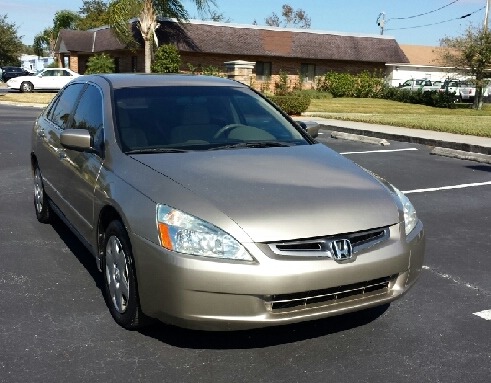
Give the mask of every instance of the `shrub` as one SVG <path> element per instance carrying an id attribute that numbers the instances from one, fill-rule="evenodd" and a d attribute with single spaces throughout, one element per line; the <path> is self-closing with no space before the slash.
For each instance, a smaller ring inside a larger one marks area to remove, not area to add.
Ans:
<path id="1" fill-rule="evenodd" d="M 114 73 L 115 69 L 114 59 L 109 55 L 105 53 L 97 54 L 89 58 L 87 64 L 87 68 L 84 74 L 107 73 Z"/>
<path id="2" fill-rule="evenodd" d="M 331 72 L 326 73 L 324 76 L 318 78 L 316 88 L 319 91 L 331 93 L 333 97 L 353 97 L 362 98 L 379 97 L 384 91 L 385 85 L 383 76 L 377 72 L 372 73 L 365 71 L 357 75 L 346 73 Z"/>
<path id="3" fill-rule="evenodd" d="M 204 75 L 220 77 L 226 77 L 220 70 L 219 68 L 211 65 L 204 67 L 200 64 L 197 66 L 192 65 L 191 63 L 187 63 L 188 70 L 193 74 L 200 75 Z"/>
<path id="4" fill-rule="evenodd" d="M 288 73 L 280 69 L 279 74 L 279 81 L 275 83 L 275 94 L 279 96 L 283 96 L 287 95 L 290 91 L 290 87 L 288 81 Z"/>
<path id="5" fill-rule="evenodd" d="M 278 95 L 270 96 L 269 99 L 273 102 L 288 115 L 299 115 L 304 112 L 309 108 L 311 100 L 310 96 L 307 93 L 301 92 L 297 93 L 291 93 L 287 95 Z"/>
<path id="6" fill-rule="evenodd" d="M 157 50 L 153 61 L 151 67 L 151 71 L 154 73 L 178 73 L 181 63 L 181 58 L 178 49 L 174 45 L 170 44 L 165 44 L 160 46 Z"/>
<path id="7" fill-rule="evenodd" d="M 445 108 L 450 108 L 452 109 L 456 107 L 455 100 L 455 93 L 432 91 L 422 92 L 421 90 L 417 91 L 412 91 L 407 89 L 393 88 L 387 87 L 381 96 L 381 98 L 387 99 L 400 102 L 416 104 L 421 104 L 434 107 Z"/>

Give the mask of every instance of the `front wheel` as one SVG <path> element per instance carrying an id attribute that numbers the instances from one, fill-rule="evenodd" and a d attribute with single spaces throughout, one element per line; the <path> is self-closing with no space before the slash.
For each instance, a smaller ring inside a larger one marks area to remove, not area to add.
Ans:
<path id="1" fill-rule="evenodd" d="M 36 215 L 37 220 L 42 223 L 49 223 L 51 220 L 51 216 L 52 214 L 48 199 L 45 192 L 42 174 L 38 166 L 36 166 L 34 170 L 34 204 Z"/>
<path id="2" fill-rule="evenodd" d="M 21 92 L 25 92 L 28 93 L 32 92 L 34 88 L 32 83 L 28 81 L 25 81 L 21 83 L 20 90 Z"/>
<path id="3" fill-rule="evenodd" d="M 140 327 L 142 317 L 137 290 L 136 275 L 129 238 L 124 227 L 120 221 L 116 220 L 110 223 L 105 232 L 104 243 L 104 252 L 102 262 L 102 267 L 104 275 L 104 286 L 105 296 L 111 314 L 116 322 L 123 327 L 131 330 Z"/>

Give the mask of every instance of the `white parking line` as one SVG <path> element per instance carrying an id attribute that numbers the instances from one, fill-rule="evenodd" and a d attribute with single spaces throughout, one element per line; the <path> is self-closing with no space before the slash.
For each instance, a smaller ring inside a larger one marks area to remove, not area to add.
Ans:
<path id="1" fill-rule="evenodd" d="M 486 320 L 491 320 L 491 310 L 482 310 L 484 311 L 477 312 L 472 314 L 478 316 Z"/>
<path id="2" fill-rule="evenodd" d="M 401 191 L 405 194 L 418 193 L 430 192 L 446 190 L 457 189 L 461 189 L 465 188 L 483 186 L 487 185 L 491 185 L 491 181 L 487 181 L 487 182 L 465 184 L 463 184 L 451 186 L 438 187 L 434 188 L 418 189 L 407 191 Z"/>
<path id="3" fill-rule="evenodd" d="M 450 281 L 460 286 L 468 288 L 474 290 L 483 292 L 488 295 L 485 291 L 482 290 L 476 285 L 463 281 L 458 277 L 453 276 L 446 273 L 441 272 L 428 266 L 424 265 L 422 268 L 442 278 Z M 480 318 L 491 321 L 491 310 L 484 310 L 482 311 L 473 313 L 473 315 L 479 316 Z"/>
<path id="4" fill-rule="evenodd" d="M 339 153 L 343 155 L 350 154 L 359 154 L 378 153 L 389 153 L 393 152 L 410 151 L 416 151 L 419 149 L 415 148 L 408 148 L 404 149 L 400 149 L 384 150 L 364 151 L 352 152 L 347 152 Z"/>

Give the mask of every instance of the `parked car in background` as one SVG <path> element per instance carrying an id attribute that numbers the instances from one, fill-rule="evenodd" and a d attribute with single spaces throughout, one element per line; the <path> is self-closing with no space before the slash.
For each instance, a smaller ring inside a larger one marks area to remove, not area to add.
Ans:
<path id="1" fill-rule="evenodd" d="M 46 68 L 32 76 L 22 76 L 13 78 L 7 81 L 7 86 L 11 89 L 18 90 L 22 92 L 29 92 L 45 90 L 55 90 L 57 91 L 64 87 L 69 81 L 79 76 L 79 74 L 67 68 Z"/>
<path id="2" fill-rule="evenodd" d="M 425 79 L 409 79 L 399 86 L 399 88 L 414 91 L 428 92 L 429 91 L 435 91 L 439 90 L 441 85 L 441 81 L 437 81 L 433 82 L 431 80 Z"/>
<path id="3" fill-rule="evenodd" d="M 441 86 L 439 91 L 442 92 L 454 93 L 457 101 L 461 102 L 463 98 L 462 99 L 461 89 L 464 88 L 468 88 L 472 87 L 472 84 L 468 81 L 461 80 L 455 79 L 446 79 Z"/>
<path id="4" fill-rule="evenodd" d="M 19 67 L 11 66 L 3 66 L 5 67 L 1 67 L 1 78 L 4 83 L 13 78 L 15 78 L 21 76 L 28 76 L 32 75 L 32 73 L 23 68 Z"/>
<path id="5" fill-rule="evenodd" d="M 472 84 L 466 84 L 465 86 L 461 86 L 460 89 L 460 95 L 461 99 L 464 103 L 466 101 L 470 102 L 473 102 L 476 94 L 476 86 Z M 483 88 L 483 99 L 487 99 L 489 96 L 490 90 L 489 86 L 487 86 Z"/>
<path id="6" fill-rule="evenodd" d="M 48 222 L 55 212 L 74 231 L 90 251 L 103 275 L 103 289 L 110 312 L 117 323 L 128 329 L 138 328 L 148 317 L 184 327 L 214 330 L 246 329 L 311 320 L 387 304 L 400 297 L 414 284 L 422 269 L 425 244 L 423 226 L 408 198 L 390 184 L 313 139 L 305 130 L 268 100 L 242 83 L 212 76 L 123 74 L 78 76 L 59 92 L 35 122 L 32 133 L 31 163 L 34 177 L 34 209 L 39 222 Z"/>

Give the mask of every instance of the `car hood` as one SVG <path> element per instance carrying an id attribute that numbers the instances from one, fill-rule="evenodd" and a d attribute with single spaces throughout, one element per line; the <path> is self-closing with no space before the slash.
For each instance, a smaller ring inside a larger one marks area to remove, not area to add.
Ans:
<path id="1" fill-rule="evenodd" d="M 137 155 L 133 158 L 180 184 L 205 202 L 229 217 L 255 242 L 261 242 L 307 238 L 353 232 L 392 225 L 400 221 L 400 213 L 393 197 L 386 187 L 357 165 L 321 144 L 281 148 L 256 148 L 168 154 Z M 173 206 L 190 213 L 185 206 Z M 162 196 L 151 196 L 161 203 Z M 160 189 L 154 184 L 153 190 Z M 200 218 L 207 220 L 202 214 Z"/>

